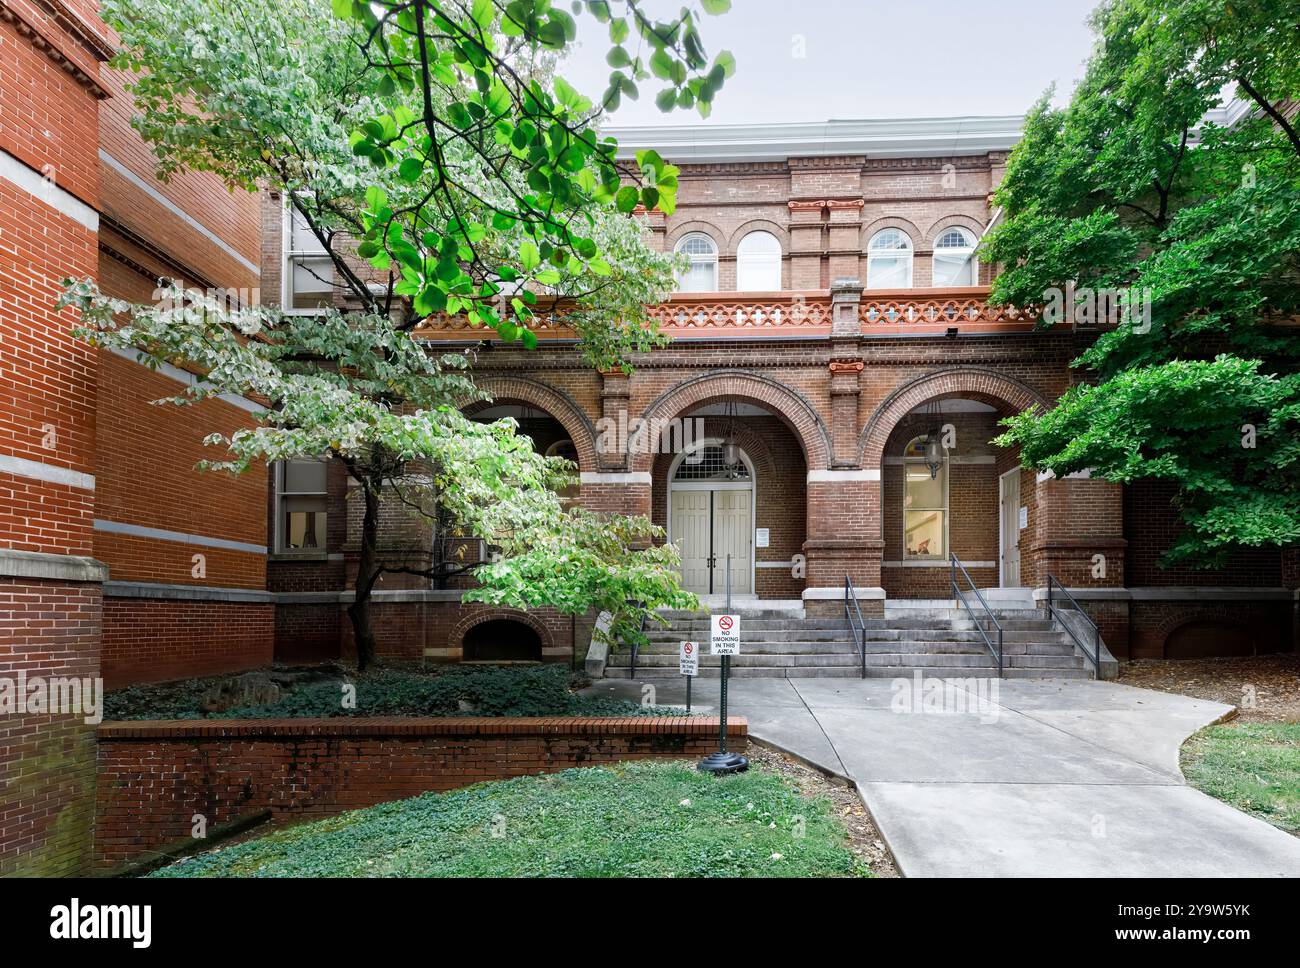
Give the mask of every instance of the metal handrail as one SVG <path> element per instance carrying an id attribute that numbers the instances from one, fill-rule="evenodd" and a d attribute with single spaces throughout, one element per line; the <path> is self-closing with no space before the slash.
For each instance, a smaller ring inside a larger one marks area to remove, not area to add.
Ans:
<path id="1" fill-rule="evenodd" d="M 1082 608 L 1074 597 L 1059 580 L 1049 573 L 1047 577 L 1047 605 L 1049 616 L 1057 620 L 1083 654 L 1093 663 L 1095 674 L 1100 675 L 1099 651 L 1100 647 L 1100 638 L 1099 627 Z M 1057 586 L 1092 630 L 1092 650 L 1091 655 L 1080 638 L 1067 623 L 1059 619 L 1052 595 L 1053 586 Z"/>
<path id="2" fill-rule="evenodd" d="M 1002 627 L 973 580 L 955 554 L 950 554 L 950 574 L 951 586 L 955 599 L 966 609 L 988 648 L 997 662 L 998 676 L 1002 677 L 1004 672 L 1003 631 Z M 966 600 L 957 582 L 958 570 L 962 574 L 984 610 L 997 633 L 997 643 L 996 647 L 974 611 Z"/>
<path id="3" fill-rule="evenodd" d="M 861 678 L 865 679 L 867 675 L 866 666 L 866 648 L 865 623 L 862 617 L 859 604 L 850 577 L 845 575 L 845 595 L 844 608 L 846 620 L 850 630 L 854 635 L 855 643 L 859 649 L 861 664 Z M 853 622 L 853 617 L 849 611 L 849 603 L 851 599 L 857 616 L 857 628 L 855 629 Z"/>
<path id="4" fill-rule="evenodd" d="M 639 639 L 632 642 L 630 661 L 630 669 L 629 678 L 635 679 L 636 675 L 636 667 L 640 643 Z M 643 612 L 641 616 L 640 627 L 640 633 L 644 637 L 647 621 L 647 615 Z M 629 604 L 640 607 L 643 606 L 643 603 L 633 601 L 629 601 Z"/>

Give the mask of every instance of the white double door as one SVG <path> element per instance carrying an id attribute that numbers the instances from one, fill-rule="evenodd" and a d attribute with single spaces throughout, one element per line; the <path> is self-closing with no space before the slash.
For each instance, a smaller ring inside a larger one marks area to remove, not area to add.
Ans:
<path id="1" fill-rule="evenodd" d="M 678 546 L 682 561 L 683 584 L 686 589 L 699 595 L 722 594 L 726 591 L 726 568 L 730 554 L 731 590 L 734 596 L 752 594 L 753 560 L 753 492 L 750 486 L 697 486 L 674 487 L 670 499 L 670 524 L 672 540 Z"/>

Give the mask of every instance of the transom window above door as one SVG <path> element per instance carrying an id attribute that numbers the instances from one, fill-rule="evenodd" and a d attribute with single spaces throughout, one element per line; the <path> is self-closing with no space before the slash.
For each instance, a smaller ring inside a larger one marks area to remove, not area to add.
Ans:
<path id="1" fill-rule="evenodd" d="M 730 481 L 747 481 L 752 478 L 746 461 L 742 459 L 733 464 L 727 462 L 723 446 L 710 444 L 698 448 L 688 454 L 679 462 L 673 477 L 673 482 Z"/>
<path id="2" fill-rule="evenodd" d="M 677 244 L 675 251 L 686 256 L 688 260 L 688 266 L 678 280 L 678 292 L 712 292 L 718 290 L 718 251 L 716 243 L 706 234 L 699 232 L 692 232 L 683 237 Z"/>

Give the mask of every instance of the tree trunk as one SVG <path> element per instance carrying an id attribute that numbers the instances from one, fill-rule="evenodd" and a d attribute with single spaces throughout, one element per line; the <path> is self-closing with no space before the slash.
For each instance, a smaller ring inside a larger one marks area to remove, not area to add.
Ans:
<path id="1" fill-rule="evenodd" d="M 370 606 L 371 592 L 379 574 L 377 542 L 379 507 L 379 493 L 369 480 L 362 480 L 362 488 L 365 505 L 362 526 L 362 536 L 354 603 L 347 609 L 353 631 L 356 650 L 358 671 L 363 671 L 374 662 L 376 643 L 371 623 Z"/>

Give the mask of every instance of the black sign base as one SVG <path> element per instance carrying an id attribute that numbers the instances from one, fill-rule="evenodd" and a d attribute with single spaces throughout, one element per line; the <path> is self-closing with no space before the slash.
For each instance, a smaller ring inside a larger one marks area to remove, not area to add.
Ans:
<path id="1" fill-rule="evenodd" d="M 742 755 L 730 752 L 718 751 L 708 756 L 697 765 L 697 769 L 718 775 L 736 773 L 746 771 L 750 765 L 748 759 Z"/>

